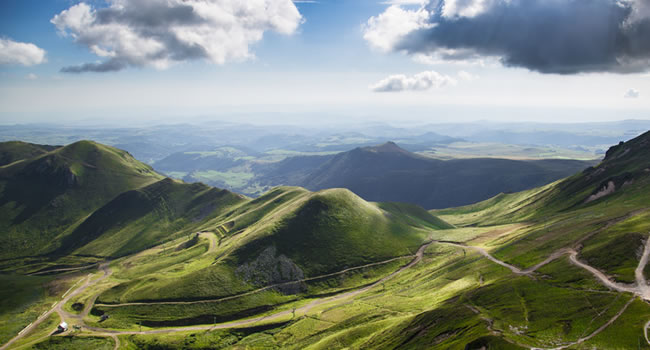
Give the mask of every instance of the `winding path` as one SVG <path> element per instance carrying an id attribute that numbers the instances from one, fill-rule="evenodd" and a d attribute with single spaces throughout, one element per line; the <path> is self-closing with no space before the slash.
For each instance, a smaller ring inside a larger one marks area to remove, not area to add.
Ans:
<path id="1" fill-rule="evenodd" d="M 402 259 L 417 257 L 415 254 L 410 256 L 406 256 L 398 257 L 379 262 L 358 266 L 332 273 L 301 279 L 269 285 L 258 289 L 243 293 L 220 298 L 210 299 L 206 299 L 191 301 L 163 301 L 141 302 L 136 302 L 113 304 L 107 304 L 99 303 L 94 305 L 109 308 L 113 308 L 129 306 L 162 305 L 188 305 L 204 303 L 214 303 L 226 301 L 251 295 L 275 288 L 300 283 L 312 281 L 343 274 L 352 271 L 385 264 Z"/>
<path id="2" fill-rule="evenodd" d="M 209 330 L 238 327 L 253 324 L 262 321 L 274 320 L 287 315 L 297 312 L 307 312 L 316 306 L 323 304 L 348 298 L 355 296 L 373 288 L 396 276 L 420 262 L 427 247 L 436 242 L 428 242 L 420 247 L 414 256 L 412 261 L 398 270 L 368 286 L 352 291 L 325 298 L 315 300 L 308 304 L 294 310 L 286 310 L 274 314 L 238 321 L 229 322 L 216 325 L 209 325 L 150 330 L 146 331 L 119 331 L 86 326 L 83 327 L 104 336 L 118 335 L 149 334 L 160 334 L 190 331 Z"/>
<path id="3" fill-rule="evenodd" d="M 445 244 L 455 246 L 460 248 L 469 249 L 475 250 L 488 259 L 497 264 L 510 269 L 512 273 L 519 275 L 530 275 L 537 270 L 543 266 L 573 251 L 573 250 L 567 248 L 563 248 L 551 254 L 548 258 L 541 262 L 529 268 L 523 270 L 513 265 L 507 263 L 498 259 L 493 256 L 485 249 L 480 247 L 467 245 L 463 243 L 458 242 L 446 241 L 434 241 L 441 244 Z"/>
<path id="4" fill-rule="evenodd" d="M 60 315 L 67 313 L 61 308 L 73 297 L 84 291 L 85 289 L 110 276 L 111 272 L 110 268 L 108 266 L 109 262 L 106 262 L 100 265 L 100 269 L 104 272 L 104 276 L 94 281 L 91 281 L 91 274 L 85 277 L 85 282 L 78 288 L 71 292 L 74 285 L 62 296 L 61 300 L 55 303 L 52 308 L 37 318 L 38 319 L 26 327 L 17 335 L 2 346 L 1 345 L 0 350 L 6 349 L 15 342 L 31 332 L 54 312 L 58 313 Z"/>
<path id="5" fill-rule="evenodd" d="M 379 285 L 408 269 L 420 262 L 426 248 L 435 242 L 428 242 L 420 247 L 409 264 L 402 267 L 396 271 L 372 284 L 360 289 L 317 300 L 294 310 L 286 310 L 270 315 L 215 325 L 208 325 L 188 327 L 182 327 L 144 331 L 119 331 L 87 326 L 82 321 L 88 314 L 92 307 L 97 295 L 88 302 L 82 313 L 78 315 L 71 314 L 62 309 L 63 305 L 73 297 L 79 294 L 89 287 L 107 278 L 113 273 L 109 267 L 107 262 L 99 266 L 104 273 L 102 277 L 94 281 L 89 280 L 91 275 L 86 276 L 84 284 L 68 295 L 68 293 L 46 313 L 11 340 L 0 348 L 0 350 L 4 350 L 16 341 L 26 335 L 52 313 L 57 312 L 62 319 L 69 318 L 78 320 L 84 328 L 91 331 L 91 335 L 110 337 L 115 341 L 115 350 L 120 346 L 118 335 L 144 334 L 159 334 L 203 330 L 209 330 L 235 327 L 253 324 L 265 320 L 273 320 L 297 312 L 306 312 L 319 305 L 355 296 Z M 383 264 L 407 257 L 398 257 L 389 260 L 347 269 L 336 273 L 311 278 L 313 279 L 326 277 L 357 269 Z"/>
<path id="6" fill-rule="evenodd" d="M 447 244 L 463 248 L 467 248 L 475 250 L 490 260 L 511 270 L 514 274 L 521 275 L 529 275 L 541 267 L 556 259 L 568 254 L 571 263 L 586 270 L 600 280 L 602 284 L 613 290 L 631 293 L 646 301 L 650 301 L 650 288 L 644 274 L 644 270 L 650 258 L 650 235 L 645 242 L 643 254 L 635 271 L 635 277 L 636 283 L 632 285 L 621 284 L 611 280 L 607 275 L 597 269 L 582 262 L 577 257 L 579 251 L 569 248 L 562 248 L 552 254 L 545 260 L 530 268 L 523 270 L 497 259 L 482 248 L 470 246 L 457 242 L 441 241 L 437 243 Z M 626 303 L 620 311 L 604 324 L 589 335 L 581 338 L 573 342 L 554 348 L 546 349 L 549 350 L 562 350 L 589 340 L 603 331 L 613 323 L 626 311 L 628 307 L 637 297 L 633 297 Z M 650 339 L 648 336 L 648 330 L 650 327 L 650 320 L 644 326 L 644 336 L 647 342 L 650 346 Z M 531 348 L 540 350 L 543 348 Z M 579 240 L 580 243 L 585 240 Z"/>
<path id="7" fill-rule="evenodd" d="M 562 248 L 556 251 L 543 261 L 529 268 L 523 270 L 517 267 L 500 260 L 493 256 L 483 248 L 474 246 L 469 246 L 463 243 L 447 241 L 436 241 L 436 242 L 453 246 L 475 250 L 488 259 L 499 265 L 503 266 L 511 270 L 514 274 L 521 275 L 531 275 L 540 268 L 549 263 L 565 255 L 569 255 L 571 263 L 588 271 L 609 288 L 621 292 L 627 292 L 632 293 L 638 296 L 643 300 L 650 301 L 650 289 L 644 276 L 643 271 L 650 257 L 650 237 L 646 242 L 642 257 L 635 271 L 636 284 L 631 285 L 614 282 L 607 275 L 595 268 L 582 262 L 577 258 L 578 252 L 576 249 L 568 248 Z"/>
<path id="8" fill-rule="evenodd" d="M 444 244 L 475 250 L 491 261 L 509 269 L 513 273 L 519 275 L 530 275 L 543 266 L 565 255 L 569 255 L 571 263 L 588 271 L 609 288 L 617 291 L 632 293 L 646 301 L 650 299 L 650 288 L 647 284 L 643 271 L 650 258 L 650 238 L 646 241 L 643 254 L 638 266 L 635 271 L 636 285 L 626 285 L 614 282 L 607 277 L 604 273 L 580 261 L 577 257 L 578 253 L 576 249 L 568 248 L 562 248 L 551 254 L 548 258 L 532 267 L 523 270 L 496 258 L 483 248 L 450 241 L 431 241 L 421 246 L 413 257 L 411 262 L 385 277 L 366 287 L 325 298 L 315 300 L 304 306 L 291 310 L 287 310 L 264 316 L 214 325 L 208 325 L 149 330 L 145 331 L 120 331 L 87 326 L 83 323 L 83 319 L 87 316 L 99 294 L 90 299 L 81 314 L 75 316 L 63 310 L 63 305 L 73 297 L 79 294 L 89 287 L 109 277 L 112 272 L 108 266 L 108 262 L 101 264 L 100 268 L 105 275 L 92 282 L 89 274 L 82 285 L 70 293 L 71 288 L 50 310 L 42 315 L 7 343 L 0 348 L 0 350 L 6 349 L 17 340 L 23 337 L 35 328 L 54 312 L 58 313 L 63 319 L 68 318 L 79 320 L 85 329 L 91 331 L 91 335 L 110 337 L 115 340 L 115 350 L 120 346 L 118 335 L 146 334 L 161 334 L 190 331 L 209 330 L 238 327 L 252 324 L 262 321 L 271 321 L 298 312 L 306 312 L 319 305 L 352 297 L 365 292 L 393 278 L 421 261 L 426 248 L 435 243 Z M 351 268 L 331 274 L 313 277 L 297 281 L 287 282 L 265 287 L 254 291 L 219 299 L 185 302 L 130 303 L 120 304 L 96 304 L 105 307 L 114 307 L 134 305 L 169 304 L 188 304 L 204 302 L 217 302 L 244 296 L 286 284 L 303 282 L 336 275 L 357 269 L 383 264 L 408 257 L 398 257 L 380 262 Z M 622 315 L 635 298 L 631 298 L 619 312 L 607 322 L 588 336 L 579 339 L 575 342 L 555 348 L 550 350 L 558 350 L 582 343 L 592 338 L 607 328 Z M 214 252 L 216 248 L 216 237 L 207 231 L 198 234 L 210 240 L 209 252 Z M 644 325 L 644 334 L 649 345 L 648 332 L 650 321 Z"/>

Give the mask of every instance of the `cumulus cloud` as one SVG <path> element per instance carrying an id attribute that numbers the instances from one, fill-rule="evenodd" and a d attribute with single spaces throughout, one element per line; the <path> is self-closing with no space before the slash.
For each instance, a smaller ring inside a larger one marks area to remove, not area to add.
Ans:
<path id="1" fill-rule="evenodd" d="M 364 37 L 371 46 L 380 48 L 384 51 L 399 51 L 443 61 L 475 60 L 483 58 L 498 59 L 504 66 L 521 67 L 542 73 L 571 74 L 587 72 L 604 72 L 629 73 L 647 71 L 650 66 L 650 0 L 429 0 L 426 4 L 414 9 L 406 9 L 396 5 L 390 6 L 382 13 L 369 19 L 364 29 Z M 389 40 L 382 38 L 381 33 L 393 33 Z"/>
<path id="2" fill-rule="evenodd" d="M 375 17 L 370 18 L 364 28 L 364 39 L 368 41 L 373 47 L 381 51 L 387 52 L 393 50 L 407 34 L 423 29 L 432 27 L 427 21 L 429 17 L 429 12 L 423 8 L 416 10 L 406 10 L 396 5 L 392 5 L 383 13 Z"/>
<path id="3" fill-rule="evenodd" d="M 640 93 L 638 90 L 634 89 L 630 89 L 625 93 L 624 97 L 627 98 L 635 99 L 639 97 L 640 97 Z"/>
<path id="4" fill-rule="evenodd" d="M 107 7 L 95 8 L 84 2 L 75 5 L 54 16 L 51 21 L 64 36 L 70 37 L 76 42 L 87 47 L 104 61 L 63 68 L 62 72 L 70 73 L 118 71 L 130 66 L 140 67 L 147 66 L 164 69 L 176 62 L 197 59 L 205 59 L 216 64 L 249 59 L 254 56 L 250 51 L 250 45 L 261 40 L 266 30 L 288 35 L 294 33 L 303 20 L 292 0 L 107 0 Z"/>
<path id="5" fill-rule="evenodd" d="M 450 76 L 441 74 L 435 71 L 425 71 L 411 76 L 407 76 L 402 74 L 396 75 L 392 75 L 371 86 L 370 89 L 375 92 L 397 92 L 410 90 L 411 91 L 421 91 L 428 90 L 432 88 L 441 88 L 450 85 L 454 85 L 458 82 Z"/>
<path id="6" fill-rule="evenodd" d="M 19 65 L 30 66 L 43 63 L 46 61 L 46 51 L 31 43 L 16 42 L 10 39 L 0 38 L 0 65 Z"/>

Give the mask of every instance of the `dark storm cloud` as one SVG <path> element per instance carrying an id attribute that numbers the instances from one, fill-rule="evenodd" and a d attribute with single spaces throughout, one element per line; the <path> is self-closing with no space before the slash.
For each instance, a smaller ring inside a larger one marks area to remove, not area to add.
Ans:
<path id="1" fill-rule="evenodd" d="M 106 8 L 98 9 L 96 19 L 98 23 L 102 24 L 121 23 L 136 27 L 150 28 L 154 27 L 166 27 L 171 24 L 190 25 L 205 23 L 206 21 L 200 17 L 193 11 L 193 7 L 181 4 L 168 7 L 162 6 L 157 2 L 136 1 L 127 3 L 126 7 L 120 8 Z"/>
<path id="2" fill-rule="evenodd" d="M 648 70 L 650 55 L 650 21 L 645 14 L 649 1 L 580 0 L 484 0 L 482 10 L 470 16 L 450 15 L 443 10 L 450 1 L 457 9 L 477 4 L 476 0 L 449 1 L 445 0 L 436 0 L 425 6 L 432 14 L 428 22 L 430 26 L 413 31 L 397 43 L 393 50 L 404 50 L 410 53 L 434 54 L 438 51 L 447 52 L 454 49 L 454 59 L 477 56 L 497 56 L 505 66 L 520 67 L 543 73 L 570 74 L 585 72 L 605 72 L 628 73 Z"/>

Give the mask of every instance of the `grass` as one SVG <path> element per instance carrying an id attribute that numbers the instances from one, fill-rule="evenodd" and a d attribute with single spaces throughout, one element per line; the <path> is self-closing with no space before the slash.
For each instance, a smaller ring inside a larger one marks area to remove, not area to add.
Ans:
<path id="1" fill-rule="evenodd" d="M 410 226 L 410 219 L 395 211 L 382 211 L 379 207 L 368 203 L 347 190 L 330 190 L 312 194 L 307 200 L 285 215 L 269 225 L 249 234 L 247 243 L 233 253 L 239 263 L 245 262 L 252 257 L 258 256 L 263 250 L 270 246 L 275 246 L 278 253 L 286 256 L 303 269 L 307 276 L 311 276 L 338 271 L 346 267 L 358 266 L 399 256 L 414 254 L 417 249 L 426 239 L 427 232 Z M 429 222 L 428 227 L 434 227 Z"/>
<path id="2" fill-rule="evenodd" d="M 66 275 L 56 278 L 45 276 L 32 276 L 0 275 L 0 295 L 2 302 L 0 306 L 0 343 L 4 343 L 10 339 L 45 312 L 50 310 L 53 303 L 59 301 L 61 296 L 79 280 L 80 275 Z M 39 326 L 37 334 L 44 332 L 43 326 Z M 53 328 L 48 320 L 49 329 L 51 333 Z M 54 314 L 50 318 L 58 319 L 58 315 Z"/>
<path id="3" fill-rule="evenodd" d="M 504 194 L 471 206 L 433 211 L 439 218 L 415 206 L 367 202 L 346 190 L 330 190 L 313 193 L 297 188 L 281 187 L 253 200 L 195 185 L 165 180 L 134 191 L 84 220 L 62 236 L 94 234 L 97 228 L 108 227 L 90 243 L 77 248 L 76 252 L 123 255 L 112 262 L 113 276 L 70 301 L 83 303 L 100 292 L 99 301 L 111 303 L 144 300 L 193 300 L 233 295 L 283 280 L 283 268 L 311 277 L 400 256 L 405 257 L 392 262 L 306 282 L 294 291 L 268 290 L 220 302 L 166 305 L 96 306 L 86 321 L 88 325 L 122 330 L 153 329 L 247 319 L 289 311 L 279 319 L 267 318 L 248 327 L 207 332 L 187 331 L 169 334 L 121 336 L 126 349 L 218 348 L 251 349 L 357 349 L 486 348 L 513 349 L 537 347 L 549 348 L 573 342 L 596 331 L 622 309 L 632 296 L 607 290 L 593 275 L 571 264 L 566 255 L 542 267 L 531 276 L 517 276 L 471 249 L 435 243 L 428 246 L 420 262 L 398 275 L 359 294 L 300 309 L 314 301 L 371 284 L 403 266 L 422 244 L 432 239 L 455 241 L 486 248 L 496 257 L 522 268 L 534 265 L 562 247 L 580 248 L 580 259 L 623 281 L 632 281 L 642 243 L 648 236 L 650 211 L 645 210 L 650 202 L 650 176 L 637 172 L 648 164 L 643 157 L 625 151 L 625 147 L 636 147 L 634 143 L 612 149 L 601 166 L 556 183 L 520 193 Z M 643 326 L 650 317 L 648 304 L 637 300 L 604 332 L 573 348 L 648 348 L 643 339 Z M 2 276 L 11 288 L 1 292 L 11 298 L 12 290 L 26 291 L 13 315 L 24 314 L 23 322 L 50 305 L 44 303 L 62 294 L 75 280 L 57 280 L 58 291 L 47 295 L 27 293 L 52 277 L 24 278 Z M 606 197 L 590 202 L 584 201 L 604 182 L 624 175 L 632 182 Z M 112 340 L 75 337 L 48 340 L 44 347 L 86 347 L 85 342 L 98 341 L 91 347 L 111 346 Z M 28 345 L 48 334 L 57 319 L 53 317 L 20 344 Z M 211 231 L 217 245 L 209 251 L 209 242 L 191 235 L 197 231 Z M 247 278 L 240 267 L 251 266 L 258 272 L 268 272 L 263 279 Z M 58 262 L 34 259 L 17 264 L 34 263 L 38 268 L 55 266 Z M 1 325 L 7 337 L 18 330 Z M 98 322 L 102 312 L 111 315 L 107 321 Z M 15 307 L 8 301 L 2 308 Z M 272 255 L 263 253 L 273 247 Z"/>
<path id="4" fill-rule="evenodd" d="M 37 318 L 44 309 L 43 301 L 47 296 L 47 292 L 43 285 L 52 280 L 48 277 L 38 277 L 7 275 L 0 275 L 0 317 L 0 343 L 4 343 L 14 336 L 32 321 Z"/>
<path id="5" fill-rule="evenodd" d="M 54 336 L 56 337 L 51 337 L 44 341 L 31 346 L 30 349 L 38 350 L 45 349 L 49 350 L 82 349 L 111 350 L 114 348 L 114 342 L 112 339 L 103 337 L 75 336 Z"/>
<path id="6" fill-rule="evenodd" d="M 650 349 L 650 345 L 645 340 L 643 332 L 643 328 L 645 324 L 650 318 L 650 306 L 646 303 L 636 299 L 627 309 L 612 325 L 596 336 L 579 347 L 577 349 L 589 349 L 593 348 L 612 349 Z"/>
<path id="7" fill-rule="evenodd" d="M 56 330 L 57 326 L 61 321 L 57 314 L 54 313 L 49 315 L 46 319 L 30 332 L 23 337 L 12 344 L 12 348 L 16 349 L 27 348 L 46 339 L 51 336 L 54 331 Z"/>
<path id="8" fill-rule="evenodd" d="M 0 240 L 0 258 L 51 253 L 60 247 L 62 235 L 71 227 L 122 192 L 140 187 L 159 180 L 162 176 L 154 172 L 149 166 L 137 161 L 126 152 L 88 141 L 81 141 L 0 169 L 0 209 L 4 214 L 0 219 L 0 228 L 4 233 Z"/>

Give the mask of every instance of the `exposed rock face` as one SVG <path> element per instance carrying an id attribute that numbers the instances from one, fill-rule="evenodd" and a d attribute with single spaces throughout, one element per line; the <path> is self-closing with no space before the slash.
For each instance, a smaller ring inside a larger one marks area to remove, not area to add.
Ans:
<path id="1" fill-rule="evenodd" d="M 255 260 L 241 265 L 236 269 L 236 274 L 248 282 L 260 286 L 265 286 L 304 279 L 304 274 L 302 270 L 286 256 L 282 255 L 276 256 L 277 252 L 275 246 L 270 246 L 263 251 Z M 296 294 L 306 289 L 302 282 L 284 284 L 276 287 L 277 290 L 285 294 Z"/>
<path id="2" fill-rule="evenodd" d="M 602 187 L 601 188 L 597 193 L 593 194 L 586 199 L 585 203 L 588 203 L 613 193 L 616 191 L 616 186 L 614 182 L 613 181 L 609 181 L 606 186 Z"/>

